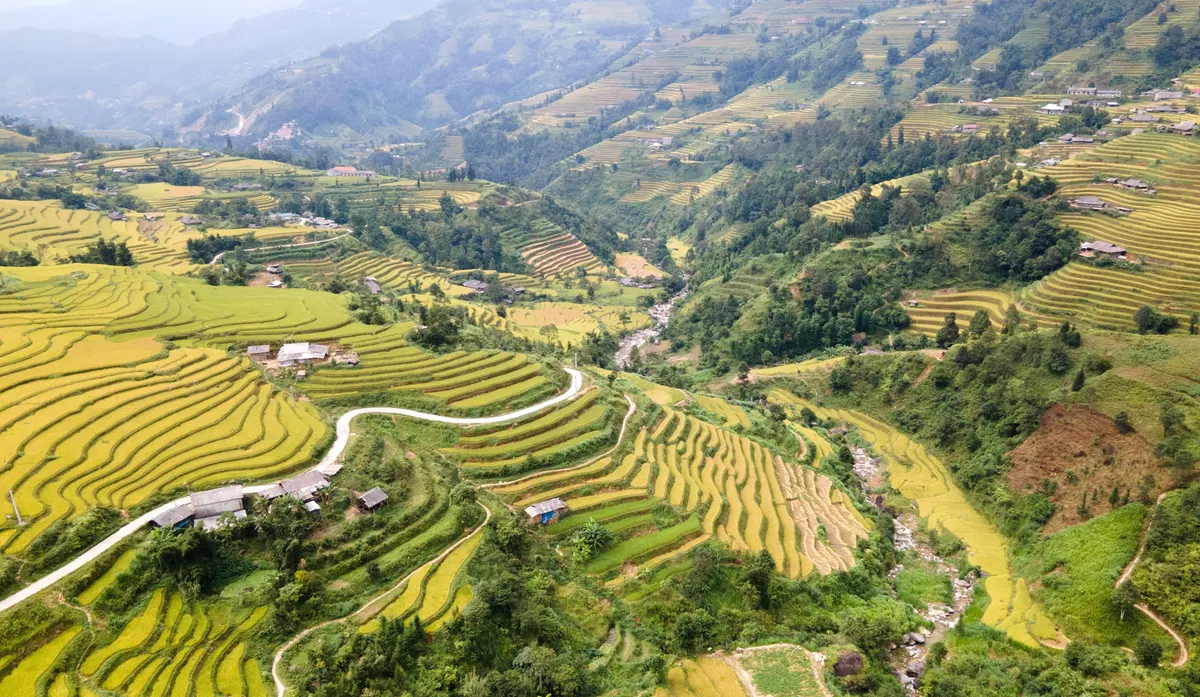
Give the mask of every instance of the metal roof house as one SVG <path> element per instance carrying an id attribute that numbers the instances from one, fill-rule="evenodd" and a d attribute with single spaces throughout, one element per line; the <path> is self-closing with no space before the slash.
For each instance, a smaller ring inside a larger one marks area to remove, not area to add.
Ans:
<path id="1" fill-rule="evenodd" d="M 191 503 L 197 519 L 217 517 L 226 512 L 234 513 L 243 510 L 243 486 L 238 484 L 209 491 L 191 494 Z"/>
<path id="2" fill-rule="evenodd" d="M 306 343 L 294 343 L 292 344 L 285 344 L 280 348 L 277 357 L 282 367 L 286 367 L 298 363 L 316 360 L 325 360 L 329 354 L 329 347 L 325 345 Z"/>
<path id="3" fill-rule="evenodd" d="M 167 510 L 151 520 L 150 527 L 165 528 L 169 528 L 182 527 L 189 523 L 194 515 L 194 511 L 193 506 L 189 503 L 184 503 Z"/>
<path id="4" fill-rule="evenodd" d="M 368 276 L 363 279 L 364 285 L 370 294 L 375 295 L 381 293 L 382 289 L 376 278 Z"/>
<path id="5" fill-rule="evenodd" d="M 310 500 L 316 492 L 329 486 L 329 481 L 324 474 L 315 470 L 311 470 L 279 483 L 283 495 L 289 495 L 302 501 Z"/>
<path id="6" fill-rule="evenodd" d="M 380 487 L 376 487 L 358 496 L 359 507 L 368 510 L 373 511 L 384 504 L 388 500 L 388 496 Z"/>
<path id="7" fill-rule="evenodd" d="M 542 525 L 546 525 L 554 522 L 562 518 L 567 513 L 568 508 L 565 502 L 558 498 L 553 498 L 549 500 L 533 504 L 525 508 L 524 511 L 531 522 L 536 522 Z"/>

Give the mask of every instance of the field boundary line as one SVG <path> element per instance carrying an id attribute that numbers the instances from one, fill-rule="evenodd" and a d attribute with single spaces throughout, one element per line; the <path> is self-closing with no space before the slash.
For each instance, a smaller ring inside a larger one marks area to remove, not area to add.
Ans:
<path id="1" fill-rule="evenodd" d="M 420 420 L 463 426 L 489 425 L 518 420 L 574 398 L 582 391 L 584 374 L 574 368 L 562 367 L 572 377 L 568 389 L 562 393 L 544 401 L 509 413 L 488 417 L 450 417 L 407 409 L 387 407 L 369 407 L 356 409 L 341 415 L 336 424 L 336 439 L 325 457 L 308 471 L 317 471 L 330 476 L 340 468 L 335 464 L 348 445 L 351 433 L 350 424 L 355 417 L 366 414 L 400 415 Z M 153 519 L 170 510 L 189 503 L 192 495 L 199 492 L 193 492 L 149 511 L 121 527 L 111 535 L 87 550 L 71 561 L 0 601 L 0 614 L 50 587 L 76 572 L 149 524 Z M 245 494 L 252 495 L 268 488 L 270 484 L 244 487 Z"/>
<path id="2" fill-rule="evenodd" d="M 484 489 L 514 484 L 545 475 L 569 472 L 577 470 L 593 464 L 601 459 L 610 455 L 620 447 L 625 437 L 628 423 L 633 414 L 637 411 L 636 402 L 626 393 L 624 396 L 628 403 L 629 407 L 622 423 L 616 444 L 608 450 L 591 458 L 580 464 L 569 468 L 544 470 L 526 475 L 513 480 L 483 483 L 478 486 Z"/>
<path id="3" fill-rule="evenodd" d="M 341 239 L 350 235 L 350 233 L 344 233 L 337 236 L 320 240 L 306 242 L 264 247 L 258 247 L 244 250 L 248 253 L 251 252 L 272 251 L 270 250 L 313 246 L 323 244 Z M 212 266 L 218 263 L 227 252 L 219 252 L 207 265 Z"/>
<path id="4" fill-rule="evenodd" d="M 345 622 L 352 617 L 365 618 L 364 613 L 373 605 L 389 597 L 403 586 L 418 572 L 425 568 L 439 563 L 460 546 L 481 532 L 491 520 L 492 510 L 482 503 L 477 502 L 485 510 L 485 519 L 472 531 L 441 552 L 438 556 L 412 570 L 386 591 L 370 600 L 357 610 L 343 617 L 322 622 L 303 630 L 275 651 L 272 662 L 271 671 L 276 690 L 277 697 L 285 697 L 287 687 L 280 677 L 278 669 L 285 653 L 308 635 L 324 627 Z"/>

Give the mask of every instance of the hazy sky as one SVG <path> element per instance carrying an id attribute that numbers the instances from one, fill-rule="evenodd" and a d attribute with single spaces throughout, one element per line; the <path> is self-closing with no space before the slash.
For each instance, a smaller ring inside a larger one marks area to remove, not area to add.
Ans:
<path id="1" fill-rule="evenodd" d="M 96 34 L 111 37 L 133 37 L 152 35 L 165 40 L 186 44 L 208 34 L 226 30 L 239 18 L 250 18 L 275 10 L 296 6 L 301 0 L 153 0 L 0 0 L 0 31 L 10 28 L 55 29 Z"/>

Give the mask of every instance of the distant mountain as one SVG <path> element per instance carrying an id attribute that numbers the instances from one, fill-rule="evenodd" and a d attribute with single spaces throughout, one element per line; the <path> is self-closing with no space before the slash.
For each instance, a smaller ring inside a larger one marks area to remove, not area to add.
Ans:
<path id="1" fill-rule="evenodd" d="M 422 16 L 394 23 L 366 40 L 324 51 L 319 57 L 259 76 L 217 109 L 205 114 L 207 128 L 227 109 L 243 117 L 238 133 L 261 134 L 294 119 L 308 132 L 342 137 L 393 137 L 412 130 L 412 124 L 436 128 L 476 112 L 566 86 L 600 72 L 657 25 L 716 11 L 729 3 L 703 0 L 622 0 L 617 2 L 569 4 L 560 0 L 448 0 Z"/>
<path id="2" fill-rule="evenodd" d="M 62 4 L 0 10 L 0 27 L 12 29 L 37 29 L 82 32 L 108 37 L 137 37 L 150 35 L 163 40 L 186 45 L 206 35 L 226 30 L 237 18 L 258 16 L 273 11 L 296 6 L 300 0 L 207 0 L 203 2 L 173 2 L 169 0 L 76 0 Z"/>
<path id="3" fill-rule="evenodd" d="M 155 133 L 179 123 L 187 114 L 209 104 L 265 70 L 310 57 L 331 46 L 361 39 L 397 19 L 408 17 L 432 7 L 438 0 L 307 0 L 301 4 L 243 20 L 230 13 L 223 31 L 203 36 L 187 47 L 149 36 L 133 38 L 108 37 L 59 29 L 15 29 L 0 34 L 0 111 L 50 119 L 92 129 L 132 128 Z M 147 27 L 147 34 L 156 33 L 156 27 Z M 260 0 L 278 5 L 283 0 Z"/>

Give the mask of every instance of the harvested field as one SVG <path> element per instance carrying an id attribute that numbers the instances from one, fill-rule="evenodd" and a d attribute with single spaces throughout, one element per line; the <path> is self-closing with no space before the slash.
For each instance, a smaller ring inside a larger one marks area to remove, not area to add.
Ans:
<path id="1" fill-rule="evenodd" d="M 1151 475 L 1157 484 L 1147 492 L 1151 499 L 1171 486 L 1170 478 L 1159 467 L 1151 445 L 1137 432 L 1121 434 L 1110 418 L 1083 405 L 1053 405 L 1043 415 L 1039 428 L 1011 453 L 1012 468 L 1006 476 L 1014 491 L 1025 493 L 1043 491 L 1055 504 L 1055 512 L 1044 528 L 1048 534 L 1083 521 L 1078 508 L 1084 494 L 1097 491 L 1101 494 L 1091 513 L 1097 515 L 1111 508 L 1108 498 L 1115 486 L 1122 497 L 1129 491 L 1136 500 L 1144 475 Z"/>

